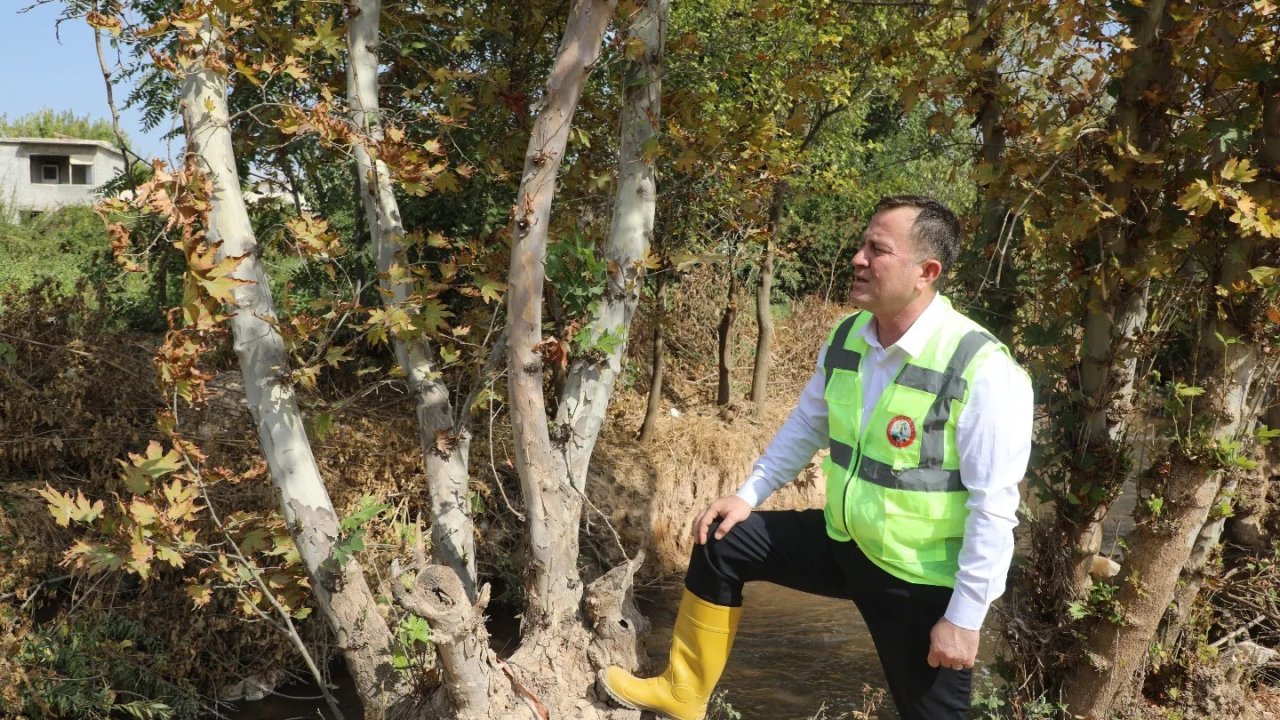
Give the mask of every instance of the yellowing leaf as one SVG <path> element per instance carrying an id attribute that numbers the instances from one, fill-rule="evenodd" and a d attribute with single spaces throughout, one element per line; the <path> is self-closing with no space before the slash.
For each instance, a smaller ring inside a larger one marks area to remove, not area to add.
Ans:
<path id="1" fill-rule="evenodd" d="M 113 35 L 119 36 L 123 28 L 122 20 L 119 17 L 106 15 L 100 12 L 92 11 L 87 14 L 85 19 L 88 24 L 96 29 L 109 31 Z"/>
<path id="2" fill-rule="evenodd" d="M 181 457 L 175 448 L 166 453 L 162 452 L 162 448 L 158 441 L 152 440 L 149 444 L 147 449 L 143 455 L 131 454 L 129 456 L 135 467 L 152 478 L 156 478 L 176 471 L 182 467 Z"/>
<path id="3" fill-rule="evenodd" d="M 1280 282 L 1280 268 L 1264 266 L 1259 266 L 1249 270 L 1249 273 L 1255 283 L 1259 285 L 1266 286 Z"/>
<path id="4" fill-rule="evenodd" d="M 128 506 L 129 515 L 140 525 L 147 526 L 155 524 L 160 516 L 159 512 L 155 506 L 148 502 L 140 498 L 134 498 Z"/>
<path id="5" fill-rule="evenodd" d="M 447 319 L 454 316 L 438 299 L 432 298 L 423 302 L 415 324 L 428 334 L 436 334 L 448 328 L 449 324 Z"/>
<path id="6" fill-rule="evenodd" d="M 1177 202 L 1180 207 L 1190 212 L 1202 213 L 1206 212 L 1215 204 L 1221 202 L 1221 197 L 1216 188 L 1211 188 L 1204 179 L 1198 179 L 1193 184 L 1189 185 Z"/>
<path id="7" fill-rule="evenodd" d="M 507 284 L 487 276 L 481 276 L 477 281 L 477 286 L 479 289 L 481 297 L 487 305 L 490 301 L 497 302 L 501 302 L 502 298 L 502 294 L 507 290 Z"/>
<path id="8" fill-rule="evenodd" d="M 624 46 L 624 54 L 627 59 L 632 60 L 637 60 L 643 57 L 647 49 L 644 41 L 637 37 L 632 37 L 627 40 Z"/>
<path id="9" fill-rule="evenodd" d="M 210 602 L 212 598 L 212 590 L 209 586 L 201 584 L 191 584 L 186 587 L 186 592 L 192 600 L 195 607 L 202 607 Z"/>
<path id="10" fill-rule="evenodd" d="M 68 527 L 71 521 L 82 522 L 90 522 L 101 516 L 105 509 L 104 503 L 100 500 L 91 502 L 78 490 L 74 499 L 71 495 L 59 492 L 46 485 L 44 489 L 36 491 L 48 503 L 49 509 L 57 524 L 63 527 Z"/>
<path id="11" fill-rule="evenodd" d="M 166 563 L 172 567 L 179 568 L 185 566 L 185 561 L 179 552 L 171 546 L 159 544 L 155 546 L 155 558 Z"/>
<path id="12" fill-rule="evenodd" d="M 125 562 L 123 558 L 108 548 L 81 540 L 74 543 L 64 557 L 64 564 L 73 564 L 87 570 L 91 573 L 98 573 L 119 570 Z"/>
<path id="13" fill-rule="evenodd" d="M 1227 160 L 1222 169 L 1221 175 L 1224 180 L 1242 183 L 1252 182 L 1257 177 L 1258 169 L 1251 167 L 1249 159 L 1232 159 Z"/>

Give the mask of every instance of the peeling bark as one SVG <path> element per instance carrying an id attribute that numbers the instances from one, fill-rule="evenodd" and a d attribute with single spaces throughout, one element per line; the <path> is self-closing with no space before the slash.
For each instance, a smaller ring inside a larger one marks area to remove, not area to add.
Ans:
<path id="1" fill-rule="evenodd" d="M 616 0 L 575 0 L 571 5 L 563 38 L 544 90 L 526 154 L 522 178 L 513 212 L 509 295 L 508 384 L 513 431 L 515 461 L 528 511 L 530 558 L 526 586 L 529 602 L 523 621 L 524 629 L 535 634 L 576 620 L 583 587 L 577 567 L 578 529 L 582 498 L 573 486 L 564 454 L 553 451 L 543 390 L 543 363 L 538 349 L 542 339 L 542 299 L 548 229 L 556 175 L 564 154 L 572 119 L 589 73 L 599 57 L 604 34 L 616 7 Z"/>
<path id="2" fill-rule="evenodd" d="M 392 337 L 394 353 L 416 403 L 420 445 L 427 474 L 432 512 L 432 554 L 442 563 L 453 568 L 466 591 L 467 598 L 475 602 L 477 578 L 473 522 L 468 514 L 470 433 L 455 417 L 448 387 L 436 377 L 435 356 L 429 341 L 420 334 Z M 405 267 L 404 229 L 387 166 L 372 154 L 384 135 L 377 76 L 381 0 L 348 0 L 348 99 L 358 139 L 353 148 L 361 200 L 376 259 L 381 297 L 388 308 L 402 308 L 415 316 L 407 281 L 391 279 L 393 266 Z"/>
<path id="3" fill-rule="evenodd" d="M 218 258 L 242 257 L 233 277 L 249 282 L 234 290 L 235 304 L 228 308 L 235 351 L 243 374 L 246 398 L 283 512 L 309 576 L 317 605 L 332 629 L 368 712 L 394 704 L 409 693 L 403 677 L 391 665 L 394 638 L 381 615 L 358 562 L 351 560 L 341 564 L 333 558 L 333 546 L 339 535 L 339 521 L 317 467 L 291 385 L 284 381 L 287 359 L 283 340 L 274 327 L 276 316 L 266 277 L 241 193 L 229 127 L 223 59 L 225 53 L 215 18 L 207 14 L 195 45 L 197 60 L 182 82 L 181 105 L 189 151 L 213 187 L 206 225 L 207 241 L 218 246 Z"/>
<path id="4" fill-rule="evenodd" d="M 587 469 L 606 414 L 613 387 L 621 369 L 632 319 L 640 297 L 643 267 L 652 242 L 657 195 L 655 159 L 644 149 L 658 137 L 664 50 L 670 0 L 647 0 L 629 25 L 627 45 L 633 48 L 642 47 L 644 51 L 626 61 L 623 71 L 623 90 L 617 183 L 610 229 L 604 249 L 609 269 L 605 293 L 586 332 L 590 332 L 591 344 L 606 343 L 597 355 L 574 359 L 557 413 L 556 424 L 570 429 L 565 448 L 573 487 L 585 493 Z"/>
<path id="5" fill-rule="evenodd" d="M 647 655 L 639 639 L 647 635 L 650 624 L 635 605 L 633 591 L 634 575 L 642 563 L 644 555 L 640 553 L 637 557 L 605 573 L 588 587 L 584 603 L 588 624 L 594 633 L 594 639 L 588 650 L 588 657 L 596 668 L 614 665 L 630 669 L 637 668 Z"/>

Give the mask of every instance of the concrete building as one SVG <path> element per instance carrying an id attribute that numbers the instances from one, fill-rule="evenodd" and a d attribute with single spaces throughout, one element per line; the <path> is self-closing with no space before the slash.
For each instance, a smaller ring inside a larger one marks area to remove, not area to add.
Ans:
<path id="1" fill-rule="evenodd" d="M 0 138 L 0 207 L 9 214 L 11 220 L 72 205 L 90 205 L 96 201 L 95 190 L 121 172 L 125 166 L 123 155 L 112 145 L 104 141 L 52 138 Z"/>

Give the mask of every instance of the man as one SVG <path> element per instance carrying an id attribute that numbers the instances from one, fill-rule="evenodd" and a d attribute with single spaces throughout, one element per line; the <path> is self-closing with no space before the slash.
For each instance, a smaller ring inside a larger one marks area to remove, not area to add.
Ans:
<path id="1" fill-rule="evenodd" d="M 733 644 L 746 581 L 763 580 L 821 595 L 852 600 L 864 618 L 875 643 L 895 702 L 904 720 L 962 719 L 969 708 L 971 672 L 979 647 L 979 631 L 991 603 L 1002 593 L 1012 553 L 1019 484 L 1029 457 L 1033 398 L 1029 379 L 995 337 L 952 308 L 936 287 L 959 253 L 960 227 L 955 215 L 940 202 L 919 196 L 894 196 L 879 201 L 853 261 L 854 276 L 849 297 L 863 311 L 842 320 L 828 338 L 798 404 L 736 495 L 716 500 L 693 522 L 694 547 L 666 670 L 658 677 L 641 680 L 614 666 L 601 673 L 601 684 L 616 701 L 673 720 L 701 720 Z M 822 446 L 831 451 L 823 463 L 827 503 L 822 511 L 752 512 L 770 493 L 792 480 Z"/>

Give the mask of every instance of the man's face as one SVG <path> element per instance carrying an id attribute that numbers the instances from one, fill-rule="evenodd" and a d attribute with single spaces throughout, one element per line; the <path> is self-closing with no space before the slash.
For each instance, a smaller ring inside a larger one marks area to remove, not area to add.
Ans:
<path id="1" fill-rule="evenodd" d="M 863 235 L 863 242 L 853 259 L 854 278 L 849 291 L 849 302 L 876 315 L 890 315 L 904 309 L 929 283 L 923 269 L 924 260 L 920 256 L 910 235 L 912 223 L 920 210 L 910 207 L 897 207 L 880 212 L 873 216 Z"/>

